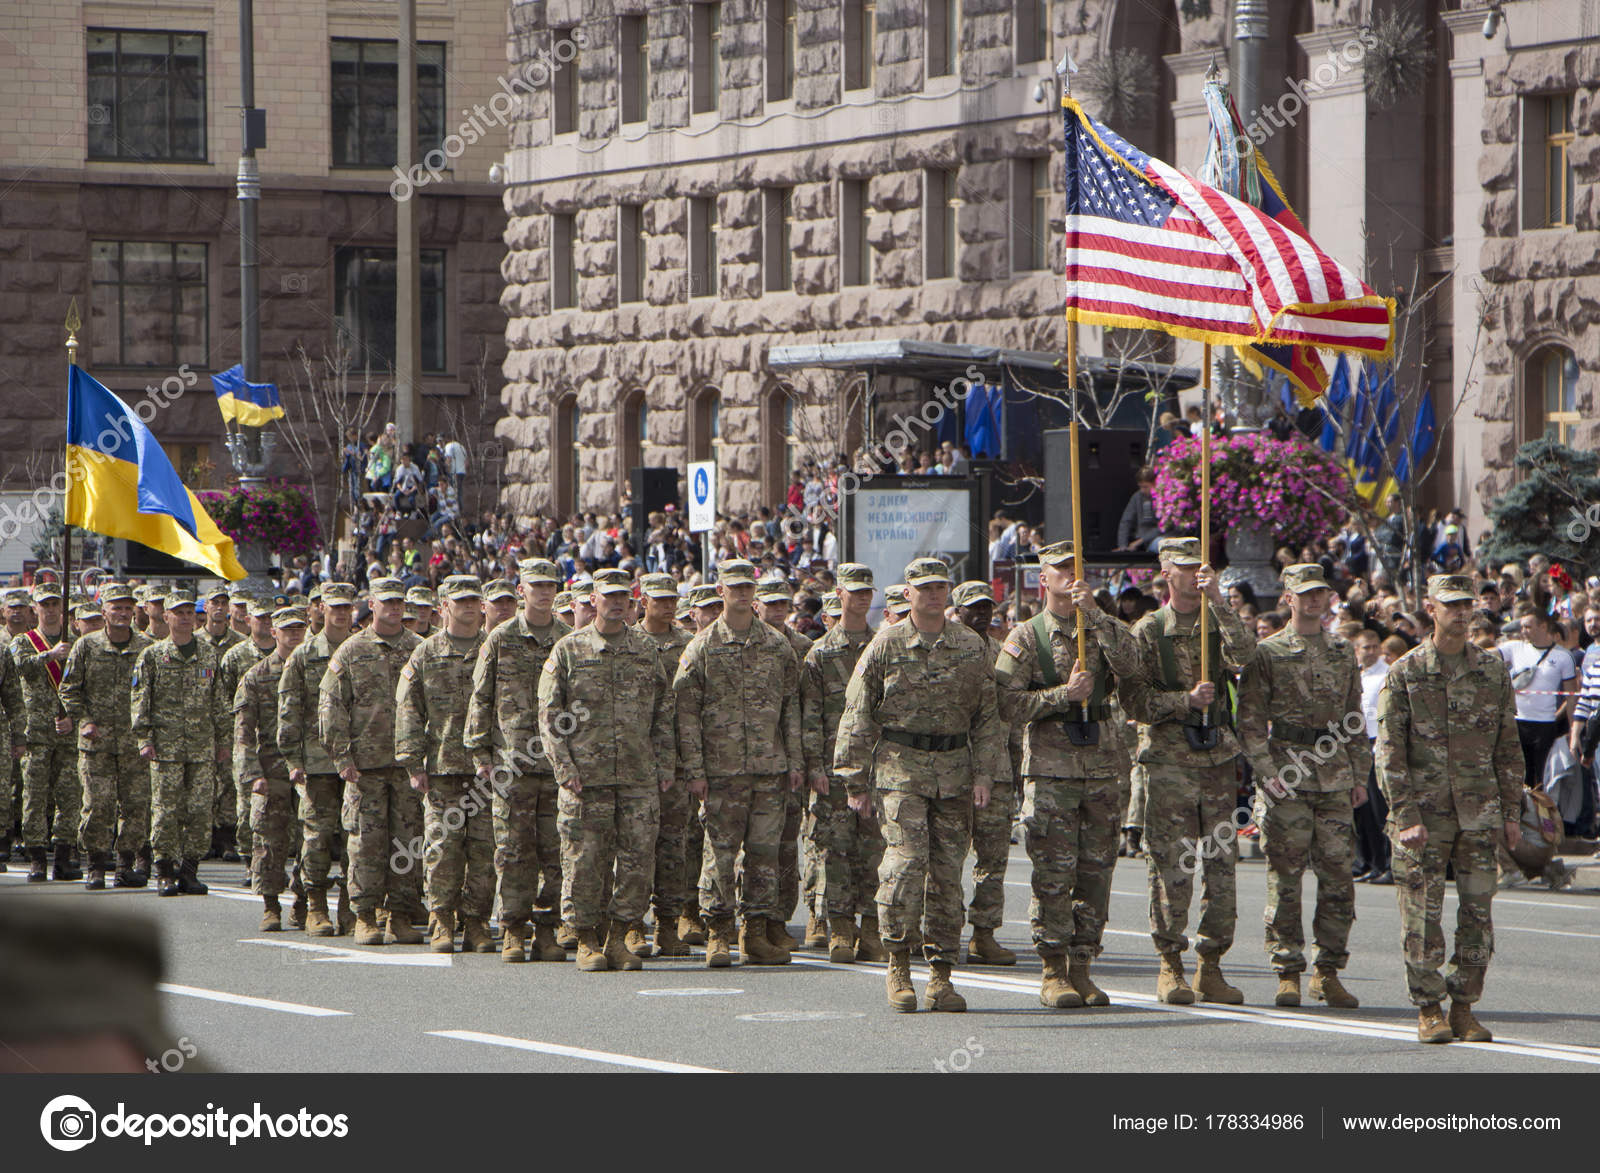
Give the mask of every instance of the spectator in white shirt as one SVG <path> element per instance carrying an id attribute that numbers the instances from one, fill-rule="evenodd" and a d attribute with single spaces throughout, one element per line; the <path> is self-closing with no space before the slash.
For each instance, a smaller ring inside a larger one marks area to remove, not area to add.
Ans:
<path id="1" fill-rule="evenodd" d="M 1358 854 L 1355 878 L 1378 884 L 1392 884 L 1390 846 L 1384 827 L 1388 812 L 1386 797 L 1377 783 L 1375 773 L 1370 773 L 1366 787 L 1368 800 L 1354 811 Z M 1378 694 L 1388 674 L 1389 665 L 1381 655 L 1381 644 L 1376 632 L 1367 628 L 1354 637 L 1355 652 L 1361 672 L 1362 706 L 1369 742 L 1375 742 L 1377 731 L 1376 711 Z"/>
<path id="2" fill-rule="evenodd" d="M 1576 666 L 1569 651 L 1557 645 L 1557 624 L 1550 616 L 1526 604 L 1518 610 L 1523 639 L 1504 642 L 1498 650 L 1508 666 L 1516 692 L 1517 725 L 1525 760 L 1525 784 L 1533 788 L 1541 785 L 1544 763 L 1552 745 L 1564 732 L 1576 698 Z"/>
<path id="3" fill-rule="evenodd" d="M 465 447 L 459 440 L 451 439 L 444 447 L 443 452 L 447 465 L 447 469 L 454 483 L 457 500 L 464 499 L 464 481 L 467 470 L 467 452 Z"/>

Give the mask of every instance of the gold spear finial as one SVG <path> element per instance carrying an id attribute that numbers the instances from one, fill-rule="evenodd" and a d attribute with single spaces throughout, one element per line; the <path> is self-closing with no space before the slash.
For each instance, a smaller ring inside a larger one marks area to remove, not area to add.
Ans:
<path id="1" fill-rule="evenodd" d="M 72 297 L 64 324 L 68 334 L 66 343 L 69 359 L 69 364 L 75 365 L 76 361 L 78 345 L 77 331 L 82 328 L 82 322 L 75 297 Z"/>

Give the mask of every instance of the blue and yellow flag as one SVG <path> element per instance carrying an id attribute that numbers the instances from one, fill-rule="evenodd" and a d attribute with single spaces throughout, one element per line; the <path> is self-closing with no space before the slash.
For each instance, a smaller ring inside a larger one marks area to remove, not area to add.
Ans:
<path id="1" fill-rule="evenodd" d="M 233 542 L 216 525 L 195 496 L 182 483 L 167 456 L 142 419 L 117 396 L 74 364 L 69 371 L 66 470 L 68 483 L 65 522 L 108 536 L 131 540 L 208 569 L 229 581 L 245 578 L 247 573 L 235 558 Z"/>
<path id="2" fill-rule="evenodd" d="M 244 426 L 260 427 L 285 415 L 276 385 L 268 383 L 250 383 L 245 380 L 241 364 L 236 365 L 211 376 L 221 413 L 225 421 L 235 421 Z"/>

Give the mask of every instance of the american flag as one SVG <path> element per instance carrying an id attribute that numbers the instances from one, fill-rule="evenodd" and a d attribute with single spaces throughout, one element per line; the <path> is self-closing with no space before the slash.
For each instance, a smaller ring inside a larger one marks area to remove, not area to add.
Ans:
<path id="1" fill-rule="evenodd" d="M 1393 301 L 1379 297 L 1304 236 L 1257 208 L 1225 194 L 1134 148 L 1067 98 L 1063 100 L 1065 115 L 1065 275 L 1068 286 L 1066 316 L 1073 321 L 1157 330 L 1219 345 L 1280 344 L 1388 356 L 1393 344 Z"/>

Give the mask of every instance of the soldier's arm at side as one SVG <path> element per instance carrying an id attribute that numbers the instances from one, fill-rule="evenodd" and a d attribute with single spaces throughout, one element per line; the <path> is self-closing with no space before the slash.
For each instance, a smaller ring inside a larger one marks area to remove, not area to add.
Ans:
<path id="1" fill-rule="evenodd" d="M 1377 775 L 1391 808 L 1391 815 L 1397 828 L 1406 829 L 1421 824 L 1422 818 L 1407 760 L 1407 751 L 1411 736 L 1411 722 L 1408 695 L 1398 672 L 1391 670 L 1379 693 L 1377 705 L 1378 733 L 1375 756 Z"/>
<path id="2" fill-rule="evenodd" d="M 658 652 L 654 666 L 655 698 L 652 712 L 651 741 L 657 772 L 657 787 L 663 793 L 670 789 L 676 775 L 676 747 L 675 700 L 671 676 Z"/>
<path id="3" fill-rule="evenodd" d="M 545 752 L 551 764 L 558 785 L 570 788 L 574 780 L 579 780 L 578 769 L 562 729 L 564 723 L 557 719 L 569 709 L 566 655 L 559 643 L 552 650 L 541 673 L 538 689 L 539 726 Z"/>
<path id="4" fill-rule="evenodd" d="M 1008 782 L 1012 780 L 1013 773 L 1008 744 L 1009 726 L 1000 717 L 993 669 L 984 672 L 979 689 L 979 703 L 970 720 L 969 737 L 975 744 L 974 761 L 974 783 L 988 787 L 995 782 Z"/>
<path id="5" fill-rule="evenodd" d="M 142 651 L 136 661 L 133 677 L 134 683 L 130 697 L 130 713 L 131 729 L 138 751 L 142 754 L 153 747 L 153 715 L 150 705 L 154 646 Z"/>
<path id="6" fill-rule="evenodd" d="M 704 760 L 700 719 L 704 686 L 702 642 L 693 642 L 683 651 L 673 683 L 675 711 L 675 724 L 679 758 L 684 778 L 692 783 L 704 779 Z"/>
<path id="7" fill-rule="evenodd" d="M 277 746 L 289 772 L 304 771 L 306 764 L 302 751 L 305 734 L 303 719 L 304 656 L 291 654 L 279 679 L 277 690 Z"/>
<path id="8" fill-rule="evenodd" d="M 1249 662 L 1256 648 L 1256 638 L 1231 609 L 1225 606 L 1212 606 L 1209 613 L 1216 622 L 1221 643 L 1222 657 L 1227 668 L 1236 672 L 1241 671 Z"/>
<path id="9" fill-rule="evenodd" d="M 350 691 L 347 677 L 339 657 L 334 655 L 321 681 L 318 705 L 318 722 L 320 738 L 337 772 L 344 776 L 354 765 L 351 738 Z"/>
<path id="10" fill-rule="evenodd" d="M 425 768 L 428 745 L 428 710 L 422 681 L 424 657 L 423 645 L 419 644 L 412 652 L 397 681 L 395 693 L 396 714 L 395 719 L 395 750 L 396 762 L 413 774 Z"/>
<path id="11" fill-rule="evenodd" d="M 882 694 L 882 644 L 875 640 L 860 657 L 846 690 L 846 704 L 838 727 L 832 773 L 843 782 L 852 799 L 867 794 L 870 789 L 872 758 L 881 734 L 877 713 Z"/>
<path id="12" fill-rule="evenodd" d="M 492 736 L 496 712 L 496 685 L 498 670 L 498 651 L 500 642 L 491 631 L 477 657 L 474 667 L 462 744 L 471 752 L 475 768 L 481 771 L 494 766 Z"/>
<path id="13" fill-rule="evenodd" d="M 779 642 L 784 652 L 784 660 L 781 707 L 780 712 L 780 729 L 787 760 L 787 769 L 792 775 L 803 772 L 805 761 L 803 741 L 799 666 L 797 656 L 785 639 Z"/>
<path id="14" fill-rule="evenodd" d="M 1365 787 L 1374 765 L 1372 749 L 1365 735 L 1363 716 L 1363 728 L 1347 738 L 1346 751 L 1355 787 Z M 1363 714 L 1362 699 L 1361 671 L 1351 652 L 1348 680 L 1344 702 L 1345 714 Z"/>
<path id="15" fill-rule="evenodd" d="M 1501 801 L 1502 820 L 1508 823 L 1520 822 L 1522 794 L 1524 788 L 1525 768 L 1516 721 L 1514 691 L 1507 669 L 1503 661 L 1494 666 L 1500 679 L 1499 725 L 1493 752 L 1493 764 Z"/>
<path id="16" fill-rule="evenodd" d="M 237 778 L 242 782 L 252 782 L 265 775 L 260 763 L 259 729 L 260 724 L 255 701 L 247 680 L 242 679 L 236 692 L 232 727 L 234 736 L 233 755 L 233 767 Z"/>
<path id="17" fill-rule="evenodd" d="M 803 753 L 806 773 L 810 777 L 827 773 L 828 763 L 824 762 L 825 742 L 823 723 L 824 690 L 819 649 L 814 647 L 807 655 L 800 667 L 800 686 Z"/>
<path id="18" fill-rule="evenodd" d="M 85 710 L 83 693 L 85 673 L 87 669 L 87 646 L 85 641 L 81 640 L 74 644 L 68 656 L 59 690 L 59 696 L 65 716 L 75 724 L 83 720 Z M 11 712 L 9 698 L 0 690 L 0 702 L 6 713 Z"/>
<path id="19" fill-rule="evenodd" d="M 1276 768 L 1271 757 L 1268 740 L 1268 699 L 1271 694 L 1272 658 L 1258 645 L 1241 675 L 1237 690 L 1236 729 L 1246 755 L 1258 782 L 1264 782 L 1276 775 Z"/>

